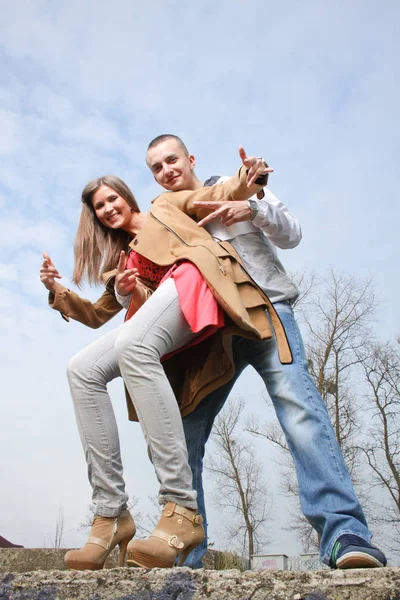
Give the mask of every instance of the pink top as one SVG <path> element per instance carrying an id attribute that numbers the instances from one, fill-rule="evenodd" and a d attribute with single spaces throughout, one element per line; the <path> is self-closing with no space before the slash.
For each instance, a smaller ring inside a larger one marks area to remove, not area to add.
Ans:
<path id="1" fill-rule="evenodd" d="M 158 286 L 170 277 L 174 278 L 178 294 L 181 309 L 190 327 L 191 331 L 195 333 L 202 332 L 190 345 L 195 345 L 214 333 L 225 324 L 224 314 L 199 270 L 194 264 L 188 261 L 183 261 L 171 266 L 163 266 L 157 265 L 132 249 L 128 256 L 126 269 L 137 268 L 140 275 Z"/>

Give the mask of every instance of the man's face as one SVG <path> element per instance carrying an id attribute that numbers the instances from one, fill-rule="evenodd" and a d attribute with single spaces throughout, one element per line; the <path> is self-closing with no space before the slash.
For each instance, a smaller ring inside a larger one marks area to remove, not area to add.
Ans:
<path id="1" fill-rule="evenodd" d="M 194 174 L 195 160 L 193 155 L 187 155 L 182 147 L 176 139 L 169 139 L 146 151 L 146 161 L 153 174 L 155 180 L 166 190 L 175 191 L 194 189 L 196 178 Z"/>

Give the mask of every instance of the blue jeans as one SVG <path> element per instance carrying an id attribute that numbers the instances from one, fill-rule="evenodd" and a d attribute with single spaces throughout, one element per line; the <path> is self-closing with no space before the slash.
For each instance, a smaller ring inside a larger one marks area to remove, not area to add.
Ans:
<path id="1" fill-rule="evenodd" d="M 309 374 L 301 335 L 290 305 L 286 303 L 275 303 L 275 307 L 284 326 L 293 356 L 292 365 L 282 365 L 279 360 L 275 340 L 255 341 L 235 336 L 233 343 L 236 371 L 234 379 L 205 398 L 194 411 L 183 419 L 184 428 L 193 480 L 193 486 L 197 493 L 199 511 L 202 515 L 206 532 L 206 515 L 202 482 L 203 460 L 206 442 L 211 432 L 214 420 L 224 404 L 236 380 L 247 365 L 252 365 L 263 379 L 284 433 L 295 464 L 298 482 L 301 508 L 305 516 L 320 536 L 320 555 L 323 562 L 329 564 L 332 548 L 338 537 L 345 533 L 354 533 L 369 542 L 371 538 L 363 511 L 358 501 L 324 403 Z M 187 558 L 185 566 L 200 568 L 207 545 L 207 538 Z"/>

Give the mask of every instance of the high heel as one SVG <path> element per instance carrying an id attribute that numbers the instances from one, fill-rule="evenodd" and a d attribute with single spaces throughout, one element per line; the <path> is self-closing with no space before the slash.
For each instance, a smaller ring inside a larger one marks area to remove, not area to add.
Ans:
<path id="1" fill-rule="evenodd" d="M 163 509 L 161 517 L 155 529 L 147 540 L 132 540 L 128 545 L 127 564 L 149 568 L 157 567 L 164 568 L 171 568 L 179 556 L 178 566 L 182 566 L 187 556 L 205 538 L 201 515 L 195 511 L 178 505 L 172 502 L 168 502 Z"/>
<path id="2" fill-rule="evenodd" d="M 97 515 L 94 516 L 91 532 L 86 544 L 82 549 L 68 551 L 64 558 L 65 563 L 70 569 L 81 570 L 98 570 L 104 568 L 105 563 L 107 558 L 117 544 L 119 545 L 120 555 L 119 562 L 120 566 L 124 565 L 128 544 L 135 534 L 136 528 L 133 518 L 128 510 L 124 510 L 118 517 L 104 517 Z"/>
<path id="3" fill-rule="evenodd" d="M 129 543 L 133 536 L 132 537 L 128 537 L 121 541 L 119 544 L 120 555 L 119 560 L 119 566 L 122 567 L 124 566 L 126 554 L 127 554 L 127 548 Z M 136 527 L 135 530 L 136 532 Z"/>

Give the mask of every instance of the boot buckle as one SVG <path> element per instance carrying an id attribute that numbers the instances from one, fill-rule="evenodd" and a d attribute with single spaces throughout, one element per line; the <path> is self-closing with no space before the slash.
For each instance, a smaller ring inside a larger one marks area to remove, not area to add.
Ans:
<path id="1" fill-rule="evenodd" d="M 168 543 L 169 546 L 176 549 L 180 549 L 184 547 L 184 545 L 175 534 L 169 538 Z"/>
<path id="2" fill-rule="evenodd" d="M 199 513 L 195 513 L 192 518 L 192 522 L 194 527 L 195 527 L 202 524 L 202 518 L 200 514 Z"/>

